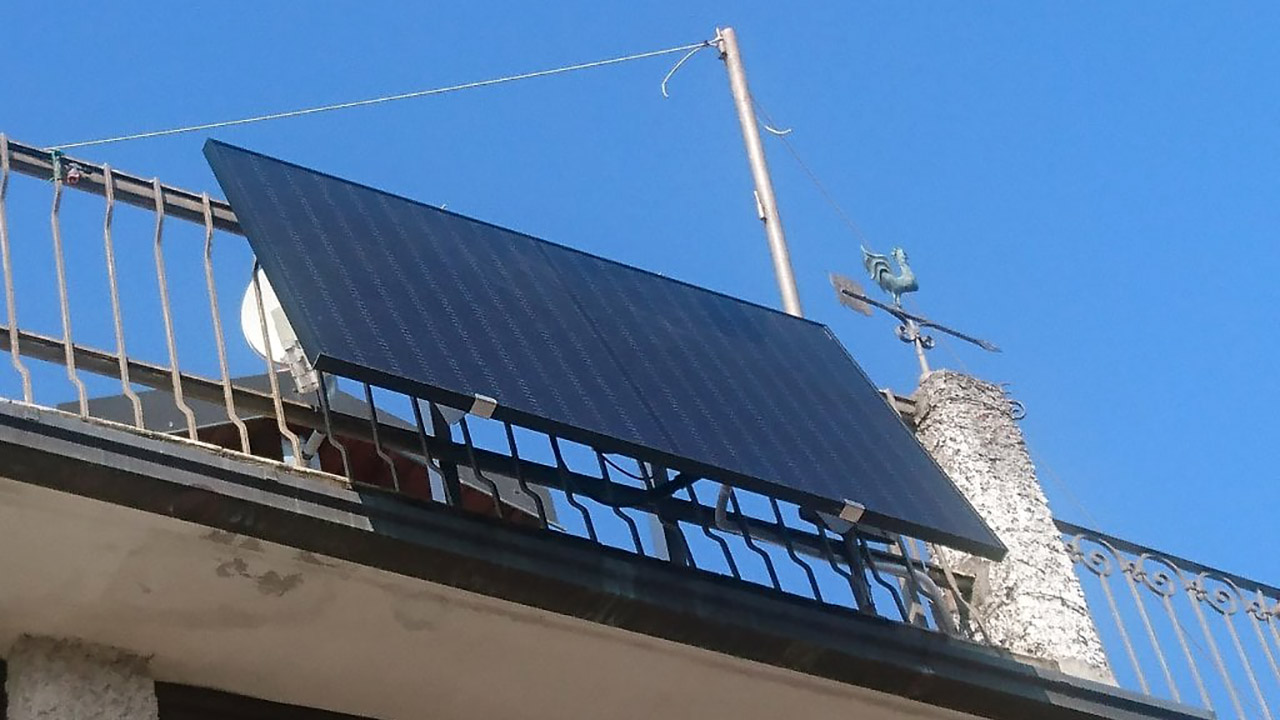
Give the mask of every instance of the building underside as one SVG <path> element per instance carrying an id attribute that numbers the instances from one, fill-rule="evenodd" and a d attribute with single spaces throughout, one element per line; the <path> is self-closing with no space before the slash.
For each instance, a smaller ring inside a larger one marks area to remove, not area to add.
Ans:
<path id="1" fill-rule="evenodd" d="M 435 504 L 415 503 L 374 490 L 354 491 L 323 476 L 32 407 L 10 404 L 0 407 L 0 448 L 5 460 L 0 488 L 1 570 L 10 580 L 0 590 L 0 647 L 24 634 L 69 637 L 120 648 L 149 658 L 165 718 L 245 697 L 366 717 L 572 717 L 581 715 L 774 718 L 789 713 L 870 718 L 1170 718 L 1198 716 L 1125 691 L 1021 662 L 988 648 L 930 631 L 830 607 Z M 187 686 L 233 694 L 200 693 Z"/>

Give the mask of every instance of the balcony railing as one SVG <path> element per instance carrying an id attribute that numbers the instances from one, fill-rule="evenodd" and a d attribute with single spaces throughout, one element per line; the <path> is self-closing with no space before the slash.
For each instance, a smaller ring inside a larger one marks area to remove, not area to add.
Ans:
<path id="1" fill-rule="evenodd" d="M 1119 684 L 1155 696 L 1212 709 L 1222 718 L 1273 718 L 1272 709 L 1280 695 L 1280 589 L 1076 525 L 1059 521 L 1106 647 Z"/>
<path id="2" fill-rule="evenodd" d="M 94 422 L 109 422 L 265 462 L 284 463 L 301 472 L 419 501 L 445 503 L 606 547 L 716 574 L 820 603 L 967 637 L 967 599 L 973 581 L 941 565 L 923 542 L 862 527 L 835 533 L 820 516 L 778 499 L 673 475 L 664 468 L 503 422 L 466 415 L 423 399 L 323 374 L 310 379 L 320 387 L 303 393 L 290 374 L 252 351 L 240 330 L 272 338 L 254 258 L 229 206 L 209 197 L 0 138 L 0 247 L 6 305 L 0 343 L 10 362 L 0 373 L 0 398 L 64 410 Z"/>
<path id="3" fill-rule="evenodd" d="M 659 560 L 820 603 L 982 642 L 967 618 L 973 579 L 952 571 L 925 542 L 862 527 L 835 533 L 820 516 L 775 498 L 727 488 L 705 478 L 690 482 L 666 469 L 514 425 L 485 419 L 362 383 L 320 374 L 314 391 L 302 392 L 289 372 L 254 353 L 240 328 L 272 338 L 254 258 L 229 205 L 210 197 L 8 140 L 0 134 L 0 253 L 5 309 L 0 324 L 0 400 L 33 404 L 263 463 L 286 464 L 292 471 L 418 502 L 443 503 L 599 546 L 601 552 L 622 552 Z M 1247 717 L 1270 717 L 1266 699 L 1278 692 L 1278 590 L 1062 523 L 1122 686 Z M 899 411 L 911 410 L 905 400 L 888 395 Z"/>

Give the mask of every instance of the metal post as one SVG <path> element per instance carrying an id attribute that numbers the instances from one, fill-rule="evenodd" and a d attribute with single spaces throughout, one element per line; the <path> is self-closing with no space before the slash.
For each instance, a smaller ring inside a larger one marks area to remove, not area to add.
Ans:
<path id="1" fill-rule="evenodd" d="M 926 348 L 924 339 L 921 337 L 919 325 L 913 320 L 907 320 L 908 333 L 910 334 L 921 372 L 921 379 L 930 373 L 930 369 L 925 352 Z"/>
<path id="2" fill-rule="evenodd" d="M 716 42 L 728 71 L 731 91 L 733 95 L 756 190 L 755 194 L 760 218 L 764 223 L 774 265 L 775 275 L 782 296 L 783 308 L 788 314 L 799 317 L 803 314 L 783 229 L 772 185 L 751 97 L 735 33 L 732 28 L 718 29 Z"/>

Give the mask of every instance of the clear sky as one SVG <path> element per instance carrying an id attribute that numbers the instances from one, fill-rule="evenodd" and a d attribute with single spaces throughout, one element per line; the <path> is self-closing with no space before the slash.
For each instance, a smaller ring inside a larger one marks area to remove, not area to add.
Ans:
<path id="1" fill-rule="evenodd" d="M 1276 186 L 1280 176 L 1280 5 L 1265 2 L 711 3 L 287 3 L 9 3 L 0 51 L 0 131 L 26 143 L 49 145 L 439 86 L 700 41 L 724 24 L 739 31 L 753 92 L 875 250 L 906 247 L 922 284 L 914 308 L 1002 345 L 1000 356 L 948 342 L 933 352 L 932 362 L 1006 383 L 1028 409 L 1024 427 L 1057 515 L 1272 583 L 1280 581 L 1280 556 L 1274 553 L 1280 375 L 1266 364 L 1280 349 Z M 83 150 L 83 157 L 188 188 L 218 192 L 199 147 L 212 136 L 758 302 L 779 303 L 722 66 L 706 51 L 677 73 L 666 101 L 657 90 L 674 57 L 346 112 Z M 807 315 L 830 325 L 877 382 L 907 393 L 914 386 L 915 363 L 885 318 L 865 319 L 837 306 L 825 275 L 860 272 L 859 242 L 777 140 L 766 142 Z"/>

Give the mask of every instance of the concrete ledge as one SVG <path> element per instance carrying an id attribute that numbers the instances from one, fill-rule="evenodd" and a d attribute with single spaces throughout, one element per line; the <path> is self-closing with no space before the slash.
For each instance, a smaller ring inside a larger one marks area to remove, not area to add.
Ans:
<path id="1" fill-rule="evenodd" d="M 6 717 L 12 720 L 157 720 L 158 709 L 154 683 L 149 672 L 146 659 L 117 649 L 71 639 L 23 636 L 10 649 L 6 670 L 5 687 L 7 696 Z"/>
<path id="2" fill-rule="evenodd" d="M 989 718 L 1208 718 L 1212 715 L 1019 662 L 990 649 L 909 626 L 873 618 L 725 578 L 606 548 L 582 539 L 513 527 L 435 505 L 417 505 L 387 494 L 349 490 L 322 479 L 168 439 L 143 436 L 44 409 L 0 404 L 0 450 L 4 474 L 14 480 L 204 525 L 609 626 Z"/>

